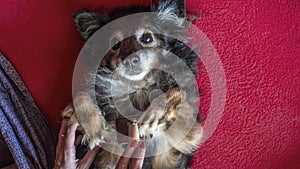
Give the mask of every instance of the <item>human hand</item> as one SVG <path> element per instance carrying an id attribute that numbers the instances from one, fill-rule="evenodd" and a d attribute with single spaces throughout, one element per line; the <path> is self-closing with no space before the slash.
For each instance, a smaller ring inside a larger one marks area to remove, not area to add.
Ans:
<path id="1" fill-rule="evenodd" d="M 81 143 L 82 135 L 76 136 L 76 130 L 78 127 L 78 123 L 69 124 L 69 119 L 64 119 L 59 132 L 59 136 L 58 143 L 56 147 L 56 154 L 55 165 L 53 169 L 88 169 L 91 165 L 96 155 L 100 149 L 99 145 L 93 149 L 88 151 L 82 159 L 76 159 L 76 147 Z M 145 143 L 141 143 L 137 148 L 138 142 L 134 141 L 126 147 L 116 166 L 117 169 L 141 169 L 143 164 L 144 157 L 146 149 L 145 147 Z M 136 158 L 130 158 L 134 156 Z"/>
<path id="2" fill-rule="evenodd" d="M 76 159 L 76 146 L 77 146 L 81 143 L 82 135 L 79 135 L 76 139 L 76 130 L 78 127 L 78 123 L 70 124 L 69 123 L 69 119 L 64 119 L 61 125 L 61 127 L 59 133 L 58 143 L 56 147 L 56 156 L 54 169 L 86 169 L 90 167 L 94 159 L 100 148 L 99 146 L 95 147 L 93 150 L 89 150 L 86 154 L 82 159 Z"/>
<path id="3" fill-rule="evenodd" d="M 138 143 L 135 139 L 131 144 L 128 144 L 118 162 L 116 166 L 116 169 L 141 169 L 143 165 L 144 157 L 146 150 L 146 146 L 144 142 L 142 142 L 137 148 Z M 133 157 L 135 158 L 132 158 Z"/>

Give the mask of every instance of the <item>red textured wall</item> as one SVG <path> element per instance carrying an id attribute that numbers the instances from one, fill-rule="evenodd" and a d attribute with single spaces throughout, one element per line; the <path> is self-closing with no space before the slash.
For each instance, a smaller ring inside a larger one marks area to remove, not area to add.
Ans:
<path id="1" fill-rule="evenodd" d="M 198 149 L 193 164 L 193 168 L 214 169 L 223 168 L 264 169 L 300 169 L 300 55 L 300 12 L 300 1 L 267 1 L 263 2 L 253 1 L 227 2 L 187 0 L 187 10 L 197 12 L 201 14 L 196 24 L 209 38 L 219 54 L 225 72 L 227 89 L 225 109 L 220 122 L 212 136 Z M 103 7 L 110 8 L 127 5 L 127 1 L 113 0 L 108 1 L 82 0 L 20 0 L 16 1 L 8 0 L 2 0 L 0 7 L 0 50 L 13 63 L 33 95 L 41 110 L 46 116 L 54 130 L 57 131 L 59 126 L 60 112 L 71 100 L 71 82 L 73 67 L 82 43 L 73 23 L 71 15 L 74 11 L 85 8 L 94 8 Z M 201 101 L 201 111 L 205 116 L 209 112 L 211 96 L 211 85 L 205 67 L 200 67 L 202 75 L 200 81 L 204 95 Z M 139 0 L 134 0 L 129 4 L 137 4 Z"/>

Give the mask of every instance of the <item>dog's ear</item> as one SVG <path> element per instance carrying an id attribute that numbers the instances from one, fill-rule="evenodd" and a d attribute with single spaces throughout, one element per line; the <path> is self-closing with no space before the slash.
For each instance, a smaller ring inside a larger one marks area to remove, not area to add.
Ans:
<path id="1" fill-rule="evenodd" d="M 108 15 L 102 13 L 92 12 L 85 10 L 81 11 L 80 11 L 73 14 L 73 18 L 75 22 L 77 29 L 84 40 L 86 40 L 91 37 L 94 33 L 109 21 L 109 19 Z"/>
<path id="2" fill-rule="evenodd" d="M 156 12 L 158 12 L 158 17 L 162 20 L 166 20 L 171 22 L 176 23 L 179 25 L 181 25 L 186 16 L 185 4 L 185 0 L 167 0 L 165 1 L 160 3 L 157 8 Z"/>

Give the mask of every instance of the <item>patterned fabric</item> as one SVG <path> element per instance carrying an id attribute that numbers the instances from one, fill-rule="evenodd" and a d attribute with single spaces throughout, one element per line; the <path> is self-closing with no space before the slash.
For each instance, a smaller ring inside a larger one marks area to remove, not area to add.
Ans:
<path id="1" fill-rule="evenodd" d="M 33 99 L 23 82 L 7 59 L 0 53 L 0 132 L 9 149 L 18 168 L 23 169 L 49 169 L 54 166 L 55 150 L 56 138 L 54 135 L 47 122 L 35 104 Z"/>

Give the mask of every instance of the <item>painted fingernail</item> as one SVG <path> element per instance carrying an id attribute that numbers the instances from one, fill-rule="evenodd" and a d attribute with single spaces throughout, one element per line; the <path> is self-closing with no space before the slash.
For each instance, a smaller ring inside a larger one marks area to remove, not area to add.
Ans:
<path id="1" fill-rule="evenodd" d="M 131 143 L 130 147 L 132 148 L 135 148 L 137 145 L 137 140 L 135 140 Z"/>
<path id="2" fill-rule="evenodd" d="M 144 142 L 143 141 L 140 145 L 140 147 L 141 149 L 145 149 L 146 146 Z"/>

